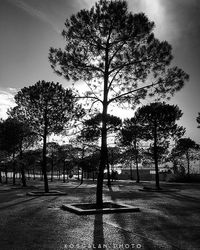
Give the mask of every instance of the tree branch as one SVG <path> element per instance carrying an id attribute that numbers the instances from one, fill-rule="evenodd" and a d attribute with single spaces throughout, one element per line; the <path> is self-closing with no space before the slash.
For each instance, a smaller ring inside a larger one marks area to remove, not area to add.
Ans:
<path id="1" fill-rule="evenodd" d="M 133 93 L 134 92 L 136 92 L 143 89 L 152 87 L 159 84 L 158 82 L 156 83 L 147 85 L 143 87 L 136 89 L 133 90 L 119 95 L 115 97 L 110 99 L 108 102 L 108 104 L 112 102 L 117 99 L 122 98 L 120 97 L 126 96 Z"/>

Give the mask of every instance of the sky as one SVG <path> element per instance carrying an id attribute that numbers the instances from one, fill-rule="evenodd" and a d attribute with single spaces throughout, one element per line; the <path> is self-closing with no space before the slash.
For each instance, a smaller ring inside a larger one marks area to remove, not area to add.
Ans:
<path id="1" fill-rule="evenodd" d="M 32 85 L 41 80 L 60 82 L 65 87 L 70 87 L 72 83 L 56 75 L 51 68 L 48 59 L 49 47 L 63 48 L 64 42 L 60 34 L 64 27 L 65 20 L 82 9 L 88 9 L 92 7 L 96 1 L 91 0 L 0 0 L 0 118 L 6 118 L 6 109 L 14 105 L 14 95 L 23 87 Z M 190 79 L 185 85 L 183 89 L 175 94 L 170 103 L 178 105 L 183 112 L 180 124 L 186 127 L 186 135 L 200 144 L 200 129 L 197 128 L 196 118 L 200 109 L 200 48 L 199 44 L 200 38 L 200 0 L 128 0 L 128 7 L 130 11 L 134 13 L 143 12 L 148 16 L 151 21 L 154 21 L 156 26 L 154 32 L 157 38 L 168 41 L 172 45 L 174 58 L 173 63 L 184 70 L 190 75 Z M 123 112 L 119 115 L 123 117 L 131 117 L 131 112 Z"/>

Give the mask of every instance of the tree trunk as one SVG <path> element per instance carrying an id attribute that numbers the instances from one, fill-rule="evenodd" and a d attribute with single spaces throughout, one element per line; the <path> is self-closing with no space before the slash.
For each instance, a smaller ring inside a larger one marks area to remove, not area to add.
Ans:
<path id="1" fill-rule="evenodd" d="M 34 170 L 35 164 L 33 167 L 33 177 L 34 181 L 36 179 L 35 172 L 35 168 Z"/>
<path id="2" fill-rule="evenodd" d="M 78 166 L 78 180 L 80 180 L 79 169 L 80 171 L 79 164 Z"/>
<path id="3" fill-rule="evenodd" d="M 132 161 L 130 161 L 130 179 L 133 180 L 133 174 L 132 165 Z"/>
<path id="4" fill-rule="evenodd" d="M 140 181 L 139 171 L 138 162 L 138 151 L 136 143 L 135 144 L 135 157 L 136 169 L 137 177 L 136 182 L 139 183 Z"/>
<path id="5" fill-rule="evenodd" d="M 43 181 L 43 171 L 40 171 L 40 180 Z M 43 164 L 42 167 L 43 169 Z"/>
<path id="6" fill-rule="evenodd" d="M 32 179 L 31 178 L 31 173 L 30 169 L 27 170 L 28 180 Z"/>
<path id="7" fill-rule="evenodd" d="M 108 38 L 106 47 L 105 52 L 105 59 L 104 78 L 104 82 L 103 101 L 102 122 L 101 137 L 101 147 L 100 162 L 99 166 L 97 182 L 96 197 L 96 204 L 97 208 L 102 208 L 103 206 L 103 188 L 104 170 L 105 168 L 108 160 L 107 143 L 107 118 L 108 98 L 108 94 L 109 88 L 108 90 L 109 70 L 109 38 Z"/>
<path id="8" fill-rule="evenodd" d="M 67 180 L 69 180 L 69 176 L 68 165 L 67 167 L 67 172 L 66 170 L 67 174 Z"/>
<path id="9" fill-rule="evenodd" d="M 84 174 L 83 167 L 82 166 L 81 179 L 81 183 L 80 184 L 84 183 L 83 182 L 83 180 Z"/>
<path id="10" fill-rule="evenodd" d="M 53 154 L 52 152 L 51 165 L 51 182 L 53 182 L 53 177 L 54 165 L 53 158 Z"/>
<path id="11" fill-rule="evenodd" d="M 43 143 L 43 156 L 42 169 L 44 180 L 44 189 L 47 194 L 49 191 L 48 181 L 47 174 L 47 166 L 46 151 L 46 147 L 47 131 L 47 126 L 46 123 L 44 128 Z"/>
<path id="12" fill-rule="evenodd" d="M 22 145 L 21 143 L 20 150 L 20 157 L 19 155 L 20 159 L 20 166 L 21 174 L 22 186 L 25 187 L 27 186 L 26 182 L 25 169 L 23 161 L 22 163 L 23 158 Z"/>
<path id="13" fill-rule="evenodd" d="M 154 130 L 154 155 L 155 169 L 155 173 L 156 173 L 155 177 L 156 183 L 156 189 L 160 190 L 159 177 L 158 161 L 158 157 L 157 146 L 157 127 L 155 123 Z"/>
<path id="14" fill-rule="evenodd" d="M 22 186 L 25 187 L 27 186 L 26 182 L 26 178 L 24 169 L 24 165 L 23 167 L 22 165 L 21 172 Z"/>
<path id="15" fill-rule="evenodd" d="M 93 170 L 93 183 L 95 179 L 95 172 Z"/>
<path id="16" fill-rule="evenodd" d="M 190 162 L 189 153 L 187 150 L 186 154 L 187 164 L 187 175 L 190 176 Z"/>
<path id="17" fill-rule="evenodd" d="M 66 182 L 65 177 L 65 160 L 63 163 L 63 182 L 65 183 Z"/>
<path id="18" fill-rule="evenodd" d="M 138 158 L 136 156 L 136 167 L 137 177 L 136 182 L 139 183 L 140 181 L 139 169 L 138 164 Z"/>
<path id="19" fill-rule="evenodd" d="M 58 180 L 60 180 L 60 174 L 61 176 L 60 171 L 60 167 L 59 165 L 58 174 Z"/>
<path id="20" fill-rule="evenodd" d="M 16 181 L 16 166 L 15 157 L 15 153 L 13 153 L 13 185 L 15 185 Z"/>
<path id="21" fill-rule="evenodd" d="M 111 185 L 110 171 L 110 168 L 108 160 L 107 163 L 107 186 L 110 187 Z"/>
<path id="22" fill-rule="evenodd" d="M 101 144 L 101 148 L 100 163 L 98 173 L 97 183 L 96 198 L 96 204 L 98 208 L 102 208 L 103 206 L 103 184 L 104 174 L 104 170 L 107 164 L 108 155 L 107 148 L 107 131 L 106 127 L 107 119 L 107 105 L 104 105 L 103 111 L 102 122 L 102 129 Z"/>
<path id="23" fill-rule="evenodd" d="M 7 185 L 8 181 L 8 175 L 7 166 L 5 166 L 5 182 Z"/>

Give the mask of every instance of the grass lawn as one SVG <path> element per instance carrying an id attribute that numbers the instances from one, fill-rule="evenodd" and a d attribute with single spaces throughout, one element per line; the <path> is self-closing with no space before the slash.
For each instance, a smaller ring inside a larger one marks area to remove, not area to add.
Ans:
<path id="1" fill-rule="evenodd" d="M 43 249 L 107 249 L 184 249 L 195 250 L 200 249 L 200 184 L 168 183 L 161 183 L 161 188 L 170 190 L 170 192 L 141 192 L 138 190 L 144 186 L 154 186 L 152 182 L 144 182 L 139 185 L 132 181 L 115 181 L 110 190 L 105 184 L 104 189 L 104 200 L 123 203 L 130 205 L 139 207 L 141 211 L 137 213 L 103 214 L 89 215 L 77 215 L 61 209 L 62 204 L 95 202 L 95 183 L 88 181 L 81 185 L 76 181 L 65 183 L 60 182 L 50 183 L 50 188 L 69 193 L 65 196 L 49 196 L 32 197 L 26 196 L 26 191 L 37 190 L 42 190 L 43 186 L 42 182 L 38 182 L 29 181 L 29 189 L 14 188 L 10 185 L 0 185 L 0 233 L 1 245 L 0 249 L 4 250 Z"/>

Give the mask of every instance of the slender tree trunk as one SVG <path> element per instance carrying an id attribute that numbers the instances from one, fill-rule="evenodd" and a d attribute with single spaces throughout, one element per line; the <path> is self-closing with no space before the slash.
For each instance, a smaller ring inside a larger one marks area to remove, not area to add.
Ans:
<path id="1" fill-rule="evenodd" d="M 8 181 L 8 175 L 7 166 L 5 166 L 5 182 L 7 185 Z"/>
<path id="2" fill-rule="evenodd" d="M 29 168 L 27 171 L 28 179 L 30 180 L 31 179 L 30 170 Z"/>
<path id="3" fill-rule="evenodd" d="M 84 170 L 82 165 L 81 170 L 81 180 L 80 184 L 84 183 L 83 182 L 84 174 Z M 82 162 L 83 165 L 84 154 L 85 155 L 84 145 L 83 145 L 81 158 Z"/>
<path id="4" fill-rule="evenodd" d="M 26 178 L 24 168 L 24 166 L 22 166 L 21 172 L 22 186 L 25 187 L 27 186 L 26 182 Z"/>
<path id="5" fill-rule="evenodd" d="M 54 166 L 53 157 L 53 153 L 52 153 L 51 166 L 51 182 L 53 182 L 53 178 Z"/>
<path id="6" fill-rule="evenodd" d="M 69 175 L 68 166 L 67 167 L 67 171 L 66 169 L 67 175 L 67 181 L 69 179 Z"/>
<path id="7" fill-rule="evenodd" d="M 97 183 L 96 198 L 96 204 L 98 208 L 102 208 L 103 206 L 103 184 L 104 174 L 104 170 L 107 164 L 108 155 L 107 148 L 107 131 L 106 127 L 107 119 L 107 103 L 103 108 L 102 125 L 102 129 L 101 144 L 101 148 L 100 163 L 98 173 Z"/>
<path id="8" fill-rule="evenodd" d="M 111 185 L 110 171 L 110 168 L 108 160 L 107 163 L 107 186 L 110 187 Z"/>
<path id="9" fill-rule="evenodd" d="M 45 124 L 44 131 L 43 140 L 43 156 L 42 169 L 44 180 L 44 189 L 47 194 L 49 191 L 48 181 L 47 172 L 47 166 L 46 151 L 46 147 L 47 131 L 47 124 Z M 45 123 L 46 123 L 46 120 L 45 118 Z"/>
<path id="10" fill-rule="evenodd" d="M 93 183 L 95 179 L 95 172 L 93 170 Z"/>
<path id="11" fill-rule="evenodd" d="M 40 171 L 40 180 L 44 181 L 43 180 L 43 171 Z M 42 167 L 43 169 L 43 164 Z"/>
<path id="12" fill-rule="evenodd" d="M 35 172 L 35 165 L 33 165 L 33 179 L 35 180 L 36 179 Z"/>
<path id="13" fill-rule="evenodd" d="M 21 174 L 22 186 L 25 187 L 27 186 L 26 181 L 25 171 L 24 166 L 25 168 L 23 161 L 22 163 L 23 157 L 22 146 L 21 144 L 20 151 L 20 166 Z"/>
<path id="14" fill-rule="evenodd" d="M 139 183 L 140 181 L 139 169 L 138 164 L 138 154 L 137 143 L 135 140 L 134 144 L 135 156 L 136 170 L 137 175 L 136 182 Z"/>
<path id="15" fill-rule="evenodd" d="M 15 153 L 13 153 L 13 185 L 17 184 L 16 183 L 16 166 L 15 157 Z"/>
<path id="16" fill-rule="evenodd" d="M 83 167 L 82 166 L 81 176 L 81 180 L 80 184 L 82 184 L 83 183 L 84 173 Z"/>
<path id="17" fill-rule="evenodd" d="M 63 182 L 65 183 L 66 182 L 65 177 L 65 160 L 63 163 Z"/>
<path id="18" fill-rule="evenodd" d="M 155 123 L 154 128 L 154 158 L 155 166 L 155 170 L 156 176 L 155 174 L 156 184 L 156 189 L 160 190 L 159 175 L 158 160 L 157 144 L 157 127 Z"/>
<path id="19" fill-rule="evenodd" d="M 58 172 L 59 177 L 59 181 L 61 178 L 61 171 L 60 166 Z"/>
<path id="20" fill-rule="evenodd" d="M 187 175 L 190 176 L 190 160 L 189 153 L 187 150 L 186 154 L 187 164 Z"/>
<path id="21" fill-rule="evenodd" d="M 130 179 L 133 180 L 133 172 L 132 165 L 132 161 L 130 161 Z"/>
<path id="22" fill-rule="evenodd" d="M 105 168 L 108 160 L 107 143 L 107 118 L 108 98 L 108 92 L 109 68 L 109 38 L 108 38 L 106 47 L 105 52 L 105 62 L 104 79 L 104 83 L 103 100 L 103 104 L 102 121 L 101 140 L 101 149 L 100 162 L 99 166 L 97 183 L 96 196 L 96 204 L 97 208 L 102 208 L 103 206 L 103 188 L 104 170 Z"/>
<path id="23" fill-rule="evenodd" d="M 136 159 L 136 167 L 137 177 L 136 182 L 139 183 L 140 181 L 139 169 L 138 164 L 138 157 L 136 157 L 135 161 Z"/>
<path id="24" fill-rule="evenodd" d="M 80 180 L 79 169 L 80 171 L 79 164 L 78 166 L 78 180 Z"/>

